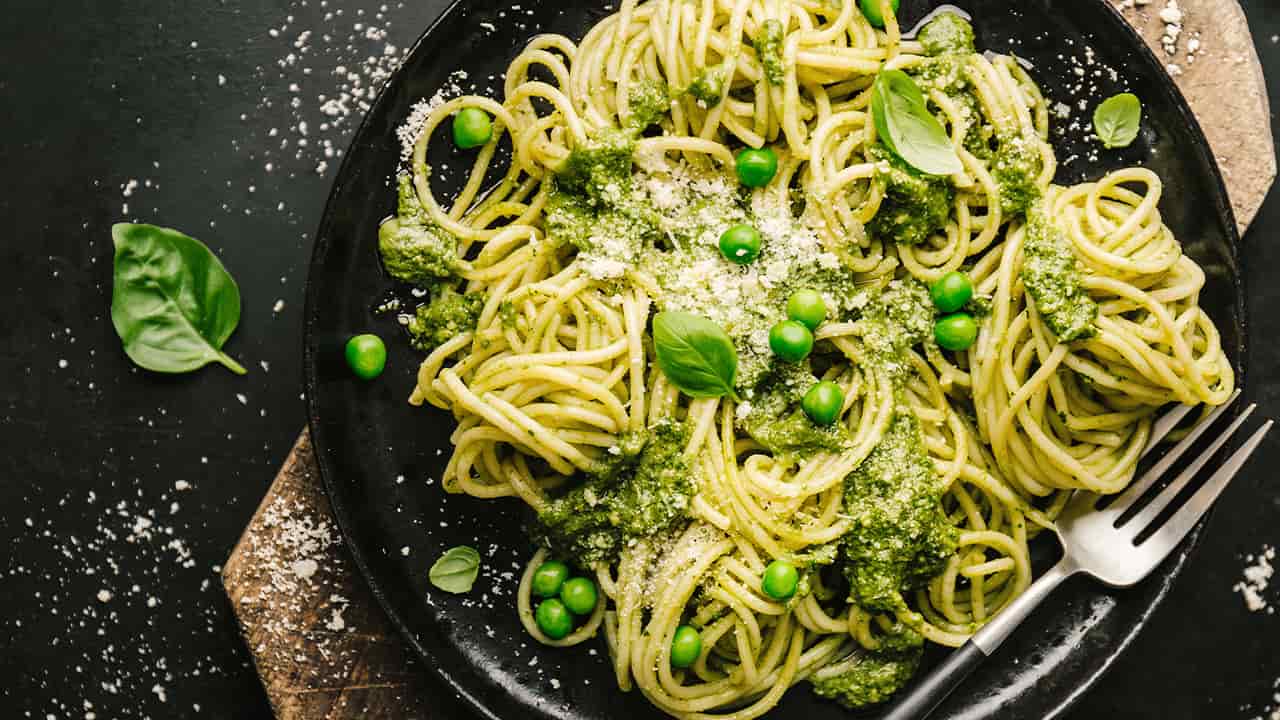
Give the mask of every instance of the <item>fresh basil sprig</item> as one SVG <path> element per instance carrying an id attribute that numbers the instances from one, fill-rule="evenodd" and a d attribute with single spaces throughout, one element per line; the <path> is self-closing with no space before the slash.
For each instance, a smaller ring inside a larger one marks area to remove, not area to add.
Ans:
<path id="1" fill-rule="evenodd" d="M 150 225 L 121 223 L 113 226 L 114 270 L 111 312 L 113 324 L 131 360 L 145 369 L 166 373 L 182 373 L 192 371 L 212 362 L 219 362 L 237 374 L 245 374 L 246 370 L 220 350 L 238 325 L 241 307 L 238 287 L 216 256 L 202 243 L 177 231 Z"/>
<path id="2" fill-rule="evenodd" d="M 873 86 L 871 101 L 872 117 L 880 140 L 893 152 L 908 164 L 920 171 L 932 175 L 947 175 L 963 172 L 963 166 L 942 124 L 929 112 L 922 92 L 910 76 L 900 70 L 885 70 L 878 74 Z"/>
<path id="3" fill-rule="evenodd" d="M 456 594 L 462 594 L 470 591 L 473 586 L 479 572 L 480 556 L 474 548 L 467 546 L 458 546 L 448 550 L 434 563 L 429 572 L 429 580 L 436 587 L 444 591 Z"/>
<path id="4" fill-rule="evenodd" d="M 1136 138 L 1139 132 L 1142 116 L 1142 107 L 1139 98 L 1131 93 L 1122 93 L 1107 99 L 1096 108 L 1093 119 L 1094 131 L 1107 149 L 1128 147 Z"/>
<path id="5" fill-rule="evenodd" d="M 737 354 L 731 339 L 720 326 L 708 319 L 685 312 L 663 312 L 655 316 L 653 323 L 653 337 L 659 366 L 667 379 L 687 395 L 694 398 L 709 398 L 732 395 L 737 369 Z"/>

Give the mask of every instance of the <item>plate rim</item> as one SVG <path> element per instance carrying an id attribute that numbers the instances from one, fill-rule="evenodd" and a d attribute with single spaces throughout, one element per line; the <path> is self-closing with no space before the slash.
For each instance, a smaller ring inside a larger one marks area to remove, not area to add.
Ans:
<path id="1" fill-rule="evenodd" d="M 325 202 L 308 262 L 302 339 L 303 351 L 303 383 L 308 427 L 322 484 L 345 545 L 369 592 L 402 639 L 407 642 L 431 674 L 453 691 L 474 713 L 487 720 L 504 720 L 488 704 L 436 658 L 409 626 L 374 573 L 355 528 L 356 521 L 346 503 L 344 491 L 326 451 L 325 431 L 320 420 L 317 327 L 318 283 L 314 282 L 315 272 L 333 239 L 325 231 L 332 223 L 343 181 L 356 154 L 349 151 L 364 134 L 377 107 L 384 101 L 410 58 L 419 52 L 440 27 L 466 11 L 467 0 L 451 0 L 410 46 L 405 58 L 380 89 L 354 131 Z M 1249 322 L 1246 278 L 1240 270 L 1242 238 L 1234 214 L 1224 176 L 1200 123 L 1174 79 L 1166 72 L 1161 72 L 1157 88 L 1173 100 L 1173 105 L 1194 137 L 1194 151 L 1211 170 L 1210 180 L 1217 189 L 1214 199 L 1216 214 L 1226 230 L 1229 257 L 1238 291 L 1233 299 L 1241 333 L 1233 349 L 1237 388 L 1245 388 Z M 1045 711 L 1044 720 L 1059 719 L 1095 687 L 1133 643 L 1168 595 L 1200 541 L 1209 515 L 1205 515 L 1166 563 L 1173 563 L 1169 572 L 1159 574 L 1160 585 L 1149 602 L 1093 671 Z M 1131 23 L 1107 0 L 1089 0 L 1105 8 L 1110 24 L 1128 35 L 1137 53 L 1163 70 L 1164 64 Z M 600 0 L 569 0 L 573 2 L 604 2 Z"/>

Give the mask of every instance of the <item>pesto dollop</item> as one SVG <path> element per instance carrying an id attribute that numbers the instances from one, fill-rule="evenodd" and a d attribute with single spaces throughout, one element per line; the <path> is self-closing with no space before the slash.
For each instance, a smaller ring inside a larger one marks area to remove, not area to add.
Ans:
<path id="1" fill-rule="evenodd" d="M 643 433 L 628 433 L 620 437 L 616 452 L 605 456 L 583 482 L 549 504 L 538 514 L 539 526 L 534 532 L 561 557 L 570 558 L 579 565 L 615 560 L 627 541 L 633 538 L 647 537 L 668 529 L 687 516 L 694 489 L 689 465 L 683 453 L 689 434 L 682 424 L 664 420 Z"/>
<path id="2" fill-rule="evenodd" d="M 619 278 L 639 260 L 646 245 L 656 237 L 655 214 L 651 207 L 638 198 L 633 188 L 632 158 L 638 124 L 627 130 L 607 129 L 594 133 L 585 145 L 572 151 L 558 170 L 544 211 L 546 236 L 557 245 L 567 243 L 579 249 L 587 273 L 600 280 Z"/>
<path id="3" fill-rule="evenodd" d="M 818 426 L 804 414 L 799 404 L 806 391 L 819 381 L 802 365 L 780 362 L 758 386 L 740 424 L 753 439 L 776 456 L 785 457 L 804 458 L 820 452 L 839 452 L 847 443 L 847 432 L 842 426 Z"/>
<path id="4" fill-rule="evenodd" d="M 593 204 L 586 196 L 565 191 L 557 187 L 549 195 L 545 211 L 545 227 L 548 238 L 557 244 L 568 243 L 587 255 L 606 254 L 614 260 L 629 265 L 635 263 L 646 239 L 652 239 L 656 233 L 651 211 L 624 194 L 612 201 Z"/>
<path id="5" fill-rule="evenodd" d="M 385 269 L 394 278 L 426 288 L 432 287 L 443 280 L 454 278 L 458 263 L 458 242 L 454 236 L 432 223 L 419 202 L 411 180 L 406 174 L 399 177 L 397 217 L 386 220 L 378 229 L 378 247 Z"/>
<path id="6" fill-rule="evenodd" d="M 942 570 L 956 548 L 958 531 L 948 520 L 940 504 L 943 491 L 932 462 L 924 448 L 919 422 L 911 410 L 900 404 L 877 446 L 845 481 L 844 512 L 852 518 L 852 525 L 843 539 L 844 574 L 850 585 L 850 601 L 868 610 L 891 612 L 902 605 L 902 593 L 920 586 Z"/>
<path id="7" fill-rule="evenodd" d="M 991 174 L 999 189 L 1002 212 L 1008 215 L 1025 213 L 1029 208 L 1038 203 L 1043 193 L 1038 181 L 1043 167 L 1043 158 L 1035 141 L 1017 132 L 997 133 L 998 147 L 991 162 Z"/>
<path id="8" fill-rule="evenodd" d="M 835 700 L 850 709 L 873 705 L 886 701 L 909 681 L 918 667 L 922 654 L 923 641 L 920 635 L 899 625 L 899 632 L 883 637 L 881 648 L 873 652 L 867 652 L 849 669 L 834 676 L 812 679 L 812 683 L 815 693 L 822 697 Z"/>
<path id="9" fill-rule="evenodd" d="M 379 251 L 387 272 L 397 279 L 427 288 L 439 280 L 453 277 L 457 261 L 457 239 L 439 228 L 421 225 L 405 224 L 398 219 L 389 219 L 379 229 Z"/>
<path id="10" fill-rule="evenodd" d="M 397 176 L 397 216 L 402 222 L 416 224 L 426 224 L 430 222 L 429 217 L 418 196 L 412 177 L 405 172 Z"/>
<path id="11" fill-rule="evenodd" d="M 929 290 L 923 283 L 910 279 L 891 282 L 879 295 L 870 300 L 863 309 L 860 324 L 861 338 L 871 353 L 871 361 L 887 369 L 895 380 L 901 379 L 901 375 L 910 368 L 903 360 L 906 353 L 932 336 L 935 310 Z"/>
<path id="12" fill-rule="evenodd" d="M 667 85 L 659 81 L 650 79 L 644 79 L 632 86 L 628 94 L 628 105 L 630 113 L 628 120 L 629 127 L 634 130 L 643 130 L 657 123 L 670 109 L 670 97 Z"/>
<path id="13" fill-rule="evenodd" d="M 720 103 L 727 89 L 727 70 L 722 64 L 703 68 L 695 77 L 686 90 L 689 95 L 700 101 L 707 107 L 712 107 Z"/>
<path id="14" fill-rule="evenodd" d="M 844 480 L 844 512 L 853 522 L 841 541 L 842 570 L 849 584 L 849 601 L 870 611 L 892 612 L 900 607 L 903 594 L 936 574 L 955 550 L 957 533 L 941 507 L 943 488 L 925 448 L 918 420 L 901 395 L 913 372 L 909 354 L 919 343 L 930 342 L 935 314 L 927 287 L 914 280 L 894 281 L 866 305 L 856 327 L 868 354 L 864 362 L 887 373 L 895 392 L 895 410 L 876 447 Z"/>
<path id="15" fill-rule="evenodd" d="M 974 33 L 972 25 L 958 14 L 947 12 L 938 15 L 921 29 L 918 35 L 918 39 L 928 54 L 934 56 L 947 54 L 974 53 L 976 49 Z"/>
<path id="16" fill-rule="evenodd" d="M 632 162 L 635 145 L 635 133 L 626 130 L 606 128 L 592 134 L 583 146 L 575 148 L 563 162 L 556 172 L 557 186 L 574 193 L 585 195 L 596 203 L 602 202 L 606 195 L 615 196 L 630 187 Z"/>
<path id="17" fill-rule="evenodd" d="M 923 243 L 934 233 L 944 228 L 950 214 L 954 192 L 948 178 L 927 176 L 912 168 L 882 145 L 875 145 L 868 149 L 868 156 L 877 163 L 875 179 L 884 185 L 884 197 L 876 214 L 866 228 L 872 236 L 884 242 L 911 245 Z"/>
<path id="18" fill-rule="evenodd" d="M 429 303 L 420 305 L 406 325 L 413 347 L 428 353 L 459 334 L 474 331 L 484 305 L 484 296 L 477 293 L 460 293 L 445 285 Z"/>
<path id="19" fill-rule="evenodd" d="M 762 25 L 760 34 L 752 41 L 767 81 L 773 85 L 782 85 L 785 77 L 784 68 L 781 54 L 784 32 L 782 23 L 775 19 L 765 20 Z"/>
<path id="20" fill-rule="evenodd" d="M 1061 343 L 1091 337 L 1096 333 L 1095 321 L 1098 314 L 1098 307 L 1081 284 L 1081 269 L 1069 239 L 1059 230 L 1042 210 L 1037 209 L 1028 213 L 1028 221 L 1023 249 L 1024 259 L 1021 275 L 1027 291 L 1045 323 Z"/>

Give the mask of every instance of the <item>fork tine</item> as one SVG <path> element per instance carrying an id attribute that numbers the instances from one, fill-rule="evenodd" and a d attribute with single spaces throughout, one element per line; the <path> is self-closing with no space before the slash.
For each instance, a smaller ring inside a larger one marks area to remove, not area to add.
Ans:
<path id="1" fill-rule="evenodd" d="M 1240 394 L 1238 389 L 1228 400 L 1199 422 L 1184 439 L 1172 448 L 1158 461 L 1141 476 L 1129 485 L 1128 489 L 1107 506 L 1105 512 L 1117 517 L 1129 508 L 1153 485 L 1166 473 L 1169 469 L 1221 415 L 1227 411 Z M 1189 410 L 1183 410 L 1186 406 L 1176 409 L 1157 422 L 1152 432 L 1152 440 L 1144 451 L 1144 455 L 1158 443 Z M 1167 417 L 1181 413 L 1172 423 L 1165 423 Z M 1158 439 L 1156 430 L 1161 430 Z"/>
<path id="2" fill-rule="evenodd" d="M 1193 410 L 1199 405 L 1181 404 L 1160 418 L 1153 424 L 1150 437 L 1146 446 L 1141 453 L 1143 458 L 1157 447 L 1164 438 Z M 1239 390 L 1224 404 L 1229 405 L 1238 396 Z"/>
<path id="3" fill-rule="evenodd" d="M 1133 517 L 1123 524 L 1135 529 L 1134 534 L 1148 526 L 1171 501 L 1184 489 L 1209 461 L 1218 450 L 1226 443 L 1256 408 L 1256 403 L 1247 407 L 1231 424 L 1225 431 L 1220 434 L 1206 450 Z"/>
<path id="4" fill-rule="evenodd" d="M 1269 420 L 1250 437 L 1247 442 L 1230 457 L 1192 497 L 1186 504 L 1182 507 L 1160 528 L 1143 543 L 1143 548 L 1150 552 L 1158 553 L 1161 558 L 1168 554 L 1196 524 L 1247 461 L 1273 426 L 1274 421 Z"/>

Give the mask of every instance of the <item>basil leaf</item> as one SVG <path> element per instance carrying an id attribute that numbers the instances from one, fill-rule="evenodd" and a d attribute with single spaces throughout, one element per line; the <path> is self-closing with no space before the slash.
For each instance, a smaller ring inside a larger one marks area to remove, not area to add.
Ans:
<path id="1" fill-rule="evenodd" d="M 923 93 L 910 76 L 900 70 L 886 70 L 878 74 L 873 85 L 871 107 L 874 124 L 882 142 L 905 162 L 920 171 L 932 175 L 947 175 L 963 172 L 963 166 L 950 139 L 941 123 L 929 112 Z"/>
<path id="2" fill-rule="evenodd" d="M 1141 103 L 1138 97 L 1131 93 L 1122 93 L 1107 99 L 1096 108 L 1093 119 L 1094 131 L 1107 149 L 1127 147 L 1136 139 L 1139 132 L 1142 115 Z"/>
<path id="3" fill-rule="evenodd" d="M 145 369 L 167 373 L 190 372 L 212 362 L 219 362 L 237 374 L 246 374 L 244 368 L 220 350 L 237 326 L 241 311 L 239 288 L 217 258 L 204 244 L 177 231 L 150 225 L 121 223 L 113 226 L 114 270 L 111 312 L 113 324 L 131 360 Z"/>
<path id="4" fill-rule="evenodd" d="M 479 571 L 480 557 L 476 550 L 468 546 L 458 546 L 448 550 L 434 563 L 429 572 L 429 580 L 437 589 L 456 594 L 462 594 L 471 591 Z"/>
<path id="5" fill-rule="evenodd" d="M 662 312 L 655 317 L 653 323 L 653 336 L 659 366 L 667 379 L 692 398 L 708 398 L 732 395 L 737 366 L 737 354 L 731 339 L 719 325 L 703 317 L 683 312 Z"/>

